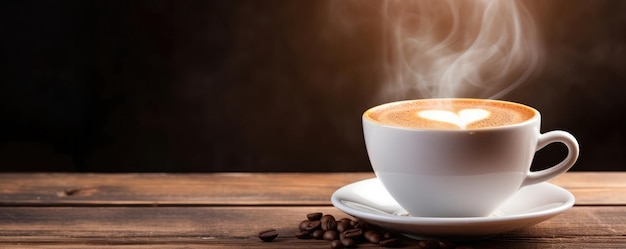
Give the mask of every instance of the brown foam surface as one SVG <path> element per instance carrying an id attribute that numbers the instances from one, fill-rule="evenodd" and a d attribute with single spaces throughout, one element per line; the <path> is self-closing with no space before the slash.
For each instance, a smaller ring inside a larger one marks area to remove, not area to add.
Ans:
<path id="1" fill-rule="evenodd" d="M 495 101 L 486 101 L 467 99 L 445 100 L 427 99 L 404 102 L 401 102 L 391 105 L 382 106 L 369 111 L 368 116 L 374 120 L 384 124 L 403 127 L 429 129 L 463 129 L 455 124 L 423 118 L 418 115 L 419 111 L 434 110 L 444 110 L 456 113 L 464 109 L 482 109 L 487 111 L 491 114 L 487 118 L 467 124 L 466 129 L 476 129 L 490 127 L 504 126 L 522 122 L 531 119 L 535 114 L 534 110 L 518 104 Z"/>

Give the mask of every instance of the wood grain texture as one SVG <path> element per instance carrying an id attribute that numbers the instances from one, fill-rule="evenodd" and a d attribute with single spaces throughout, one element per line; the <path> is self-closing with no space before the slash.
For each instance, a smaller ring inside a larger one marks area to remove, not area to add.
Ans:
<path id="1" fill-rule="evenodd" d="M 87 246 L 91 248 L 105 247 L 112 248 L 319 248 L 328 248 L 328 241 L 300 240 L 294 237 L 299 222 L 306 218 L 307 213 L 319 211 L 339 217 L 350 217 L 333 207 L 277 207 L 267 206 L 263 207 L 68 207 L 0 207 L 0 248 L 44 247 L 49 248 L 79 248 Z M 626 207 L 575 207 L 562 214 L 536 225 L 504 234 L 485 240 L 462 243 L 477 248 L 613 248 L 617 245 L 626 245 Z M 258 239 L 257 232 L 267 228 L 276 228 L 280 235 L 274 242 L 266 243 Z M 407 244 L 414 245 L 416 241 L 408 241 Z M 364 243 L 363 248 L 371 247 Z"/>
<path id="2" fill-rule="evenodd" d="M 9 205 L 72 205 L 76 204 L 91 205 L 255 205 L 330 205 L 329 197 L 337 188 L 351 182 L 372 177 L 369 173 L 316 174 L 284 173 L 273 174 L 227 173 L 215 174 L 0 174 L 0 204 Z"/>
<path id="3" fill-rule="evenodd" d="M 330 195 L 338 188 L 352 182 L 373 177 L 373 173 L 227 173 L 201 174 L 53 174 L 49 173 L 23 174 L 0 174 L 0 206 L 74 206 L 79 205 L 94 206 L 199 206 L 256 205 L 330 205 Z M 626 173 L 586 173 L 576 172 L 562 175 L 550 182 L 568 189 L 576 196 L 576 205 L 626 205 Z"/>
<path id="4" fill-rule="evenodd" d="M 310 212 L 319 211 L 341 217 L 349 217 L 330 205 L 329 196 L 338 188 L 352 182 L 373 177 L 373 173 L 260 173 L 168 174 L 68 174 L 48 173 L 26 174 L 0 174 L 0 248 L 159 248 L 329 248 L 328 241 L 300 240 L 294 237 L 298 224 Z M 550 181 L 567 189 L 577 196 L 576 206 L 562 214 L 536 225 L 483 240 L 465 243 L 474 248 L 626 248 L 626 173 L 568 173 Z M 275 228 L 281 233 L 276 241 L 268 243 L 258 240 L 257 233 L 265 228 Z M 407 241 L 407 248 L 415 248 L 415 241 Z M 379 246 L 364 244 L 360 248 L 373 248 Z"/>

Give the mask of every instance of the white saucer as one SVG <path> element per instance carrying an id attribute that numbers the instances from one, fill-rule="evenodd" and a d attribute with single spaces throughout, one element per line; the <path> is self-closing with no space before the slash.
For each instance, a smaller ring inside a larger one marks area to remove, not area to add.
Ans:
<path id="1" fill-rule="evenodd" d="M 410 216 L 388 193 L 377 178 L 372 178 L 347 185 L 335 191 L 331 198 L 333 205 L 344 212 L 364 221 L 384 228 L 402 233 L 412 238 L 421 239 L 468 240 L 485 238 L 517 229 L 536 224 L 563 212 L 573 206 L 575 199 L 573 195 L 565 189 L 549 183 L 542 183 L 524 187 L 489 217 L 463 217 L 459 218 L 417 217 Z"/>

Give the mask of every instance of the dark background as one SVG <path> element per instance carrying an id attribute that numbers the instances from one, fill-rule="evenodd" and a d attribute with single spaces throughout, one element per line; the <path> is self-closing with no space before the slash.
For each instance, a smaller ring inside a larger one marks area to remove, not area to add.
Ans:
<path id="1" fill-rule="evenodd" d="M 294 171 L 370 171 L 361 131 L 360 115 L 367 107 L 393 100 L 378 97 L 377 92 L 384 79 L 381 67 L 382 32 L 376 4 L 329 9 L 328 1 L 269 0 L 188 1 L 7 1 L 0 3 L 0 171 L 7 171 Z M 626 123 L 624 108 L 626 100 L 626 1 L 576 0 L 524 1 L 535 18 L 546 49 L 544 66 L 523 85 L 502 98 L 534 106 L 543 113 L 542 130 L 564 129 L 574 134 L 580 142 L 581 156 L 572 170 L 626 170 Z M 537 169 L 560 160 L 565 152 L 561 145 L 552 145 L 539 152 L 533 167 Z"/>

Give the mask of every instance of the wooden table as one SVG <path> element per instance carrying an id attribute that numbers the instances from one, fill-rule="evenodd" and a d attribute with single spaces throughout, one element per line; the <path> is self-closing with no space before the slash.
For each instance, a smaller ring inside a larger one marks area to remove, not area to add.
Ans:
<path id="1" fill-rule="evenodd" d="M 298 223 L 309 213 L 318 211 L 334 215 L 339 218 L 348 216 L 332 206 L 328 199 L 337 188 L 352 182 L 373 177 L 372 173 L 245 173 L 169 174 L 110 174 L 0 173 L 0 248 L 329 248 L 329 242 L 321 240 L 302 240 L 295 238 Z M 564 213 L 539 224 L 484 240 L 464 243 L 473 248 L 626 248 L 626 173 L 568 173 L 550 182 L 566 188 L 576 196 L 576 205 Z M 262 242 L 256 235 L 265 228 L 276 228 L 280 235 L 274 242 Z M 405 248 L 416 248 L 416 241 L 407 241 Z M 371 244 L 361 244 L 360 248 L 378 247 Z"/>

